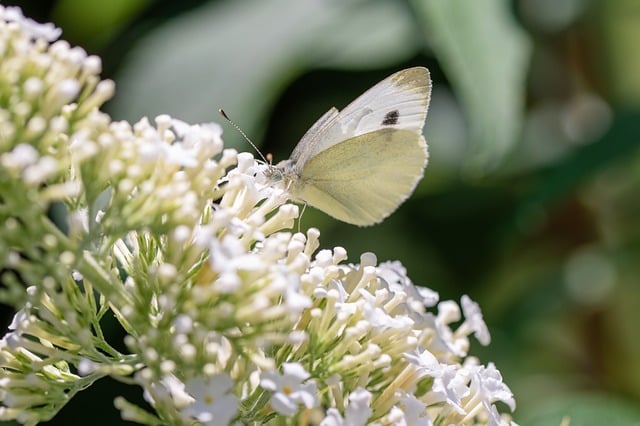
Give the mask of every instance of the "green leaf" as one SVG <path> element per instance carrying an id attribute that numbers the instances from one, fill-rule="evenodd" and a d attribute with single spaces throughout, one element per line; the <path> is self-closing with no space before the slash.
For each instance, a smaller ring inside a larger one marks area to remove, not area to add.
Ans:
<path id="1" fill-rule="evenodd" d="M 531 51 L 531 42 L 525 32 L 515 23 L 510 11 L 510 2 L 506 0 L 469 1 L 465 0 L 413 0 L 412 2 L 423 25 L 426 36 L 466 110 L 471 132 L 471 150 L 467 167 L 469 172 L 483 175 L 497 168 L 517 139 L 523 119 L 526 75 Z"/>
<path id="2" fill-rule="evenodd" d="M 568 425 L 583 426 L 636 426 L 640 425 L 640 409 L 637 405 L 622 399 L 607 395 L 592 394 L 594 395 L 579 395 L 563 397 L 556 397 L 553 402 L 538 408 L 534 414 L 518 421 L 523 426 L 560 426 L 562 421 L 569 421 Z"/>
<path id="3" fill-rule="evenodd" d="M 53 12 L 54 22 L 64 28 L 64 38 L 82 40 L 84 48 L 90 50 L 102 47 L 106 43 L 123 27 L 125 26 L 150 4 L 152 0 L 112 0 L 108 2 L 89 2 L 82 0 L 61 0 L 56 2 Z"/>
<path id="4" fill-rule="evenodd" d="M 259 139 L 262 121 L 282 89 L 308 67 L 338 67 L 362 69 L 387 66 L 415 55 L 420 45 L 409 9 L 404 2 L 372 1 L 316 1 L 255 0 L 238 2 L 226 1 L 213 2 L 173 19 L 131 49 L 128 60 L 117 78 L 119 91 L 111 106 L 115 116 L 136 120 L 140 117 L 166 113 L 188 121 L 220 121 L 216 111 L 221 106 L 251 137 Z"/>
<path id="5" fill-rule="evenodd" d="M 523 197 L 523 201 L 514 216 L 514 227 L 527 223 L 535 218 L 541 211 L 569 194 L 586 181 L 614 163 L 624 160 L 637 153 L 640 148 L 640 139 L 636 136 L 640 134 L 640 113 L 636 110 L 620 110 L 614 112 L 612 123 L 606 133 L 596 140 L 589 144 L 576 149 L 562 160 L 553 165 L 538 171 L 534 177 L 530 192 Z"/>

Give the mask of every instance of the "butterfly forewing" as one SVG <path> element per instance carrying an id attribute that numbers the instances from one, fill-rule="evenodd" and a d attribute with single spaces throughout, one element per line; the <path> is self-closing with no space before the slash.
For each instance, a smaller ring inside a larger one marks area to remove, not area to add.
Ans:
<path id="1" fill-rule="evenodd" d="M 310 141 L 317 135 L 321 133 L 326 126 L 330 124 L 333 119 L 338 116 L 339 112 L 335 107 L 333 107 L 324 114 L 310 127 L 294 149 L 290 157 L 292 160 L 300 157 L 302 151 L 304 151 Z"/>
<path id="2" fill-rule="evenodd" d="M 336 115 L 335 114 L 327 121 L 318 126 L 318 122 L 327 117 L 330 113 L 325 114 L 306 134 L 295 149 L 290 159 L 296 164 L 296 168 L 299 172 L 305 167 L 305 163 L 320 152 L 347 139 L 385 128 L 390 128 L 410 130 L 421 134 L 428 108 L 431 88 L 430 76 L 428 70 L 422 67 L 414 67 L 394 73 L 365 92 Z"/>

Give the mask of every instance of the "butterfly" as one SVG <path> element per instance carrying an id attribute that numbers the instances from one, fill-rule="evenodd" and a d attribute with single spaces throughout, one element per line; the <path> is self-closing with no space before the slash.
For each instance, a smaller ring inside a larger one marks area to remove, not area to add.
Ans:
<path id="1" fill-rule="evenodd" d="M 295 148 L 289 159 L 268 167 L 265 173 L 271 182 L 282 182 L 292 200 L 310 205 L 344 222 L 360 226 L 369 226 L 380 222 L 398 208 L 412 193 L 422 176 L 428 160 L 427 143 L 422 134 L 430 100 L 431 84 L 429 71 L 423 67 L 413 67 L 396 72 L 373 86 L 340 111 L 333 107 L 317 120 L 305 134 Z"/>

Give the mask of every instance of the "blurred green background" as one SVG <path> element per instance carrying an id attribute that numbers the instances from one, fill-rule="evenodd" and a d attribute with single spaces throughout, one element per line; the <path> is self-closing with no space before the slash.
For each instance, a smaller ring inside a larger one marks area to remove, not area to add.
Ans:
<path id="1" fill-rule="evenodd" d="M 571 425 L 640 425 L 640 35 L 640 3 L 636 0 L 241 0 L 179 1 L 161 0 L 35 1 L 12 2 L 37 21 L 52 21 L 63 29 L 63 38 L 103 58 L 105 76 L 116 80 L 117 95 L 107 108 L 114 118 L 133 121 L 165 112 L 189 122 L 218 121 L 225 127 L 225 143 L 246 152 L 252 149 L 215 112 L 221 106 L 266 153 L 273 153 L 276 162 L 287 157 L 301 135 L 330 106 L 341 108 L 367 88 L 394 71 L 414 65 L 428 66 L 433 77 L 433 93 L 425 130 L 431 161 L 414 196 L 383 224 L 370 228 L 347 226 L 309 207 L 301 226 L 320 228 L 322 247 L 344 246 L 355 263 L 363 251 L 374 251 L 380 260 L 401 260 L 414 282 L 437 290 L 444 300 L 467 294 L 480 303 L 494 340 L 487 349 L 474 342 L 472 352 L 484 363 L 494 361 L 515 394 L 518 406 L 514 419 L 523 425 L 558 425 L 563 417 L 571 418 Z M 112 402 L 116 387 L 105 381 L 72 401 L 52 424 L 78 424 L 82 409 L 95 413 L 94 424 L 121 424 Z"/>

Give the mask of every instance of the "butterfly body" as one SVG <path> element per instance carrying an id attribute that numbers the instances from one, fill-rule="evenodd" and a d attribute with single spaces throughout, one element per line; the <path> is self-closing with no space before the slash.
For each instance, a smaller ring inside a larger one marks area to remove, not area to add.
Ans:
<path id="1" fill-rule="evenodd" d="M 281 162 L 267 170 L 268 178 L 274 182 L 282 181 L 293 200 L 307 203 L 342 221 L 360 226 L 368 226 L 379 222 L 390 214 L 410 195 L 421 178 L 428 158 L 426 141 L 421 133 L 428 107 L 431 85 L 427 68 L 416 67 L 397 72 L 382 81 L 364 93 L 341 111 L 331 107 L 305 134 L 292 153 L 290 159 Z"/>

